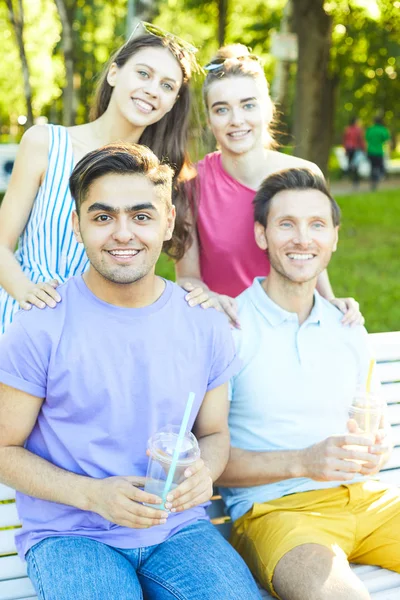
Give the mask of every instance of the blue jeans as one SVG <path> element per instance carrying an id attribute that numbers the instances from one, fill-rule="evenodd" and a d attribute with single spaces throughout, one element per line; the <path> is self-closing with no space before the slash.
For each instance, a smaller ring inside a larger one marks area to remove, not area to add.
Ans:
<path id="1" fill-rule="evenodd" d="M 28 573 L 41 600 L 216 600 L 260 600 L 261 596 L 250 572 L 242 559 L 210 522 L 201 520 L 184 528 L 161 544 L 137 549 L 117 549 L 84 537 L 67 536 L 46 538 L 31 548 L 27 553 Z"/>

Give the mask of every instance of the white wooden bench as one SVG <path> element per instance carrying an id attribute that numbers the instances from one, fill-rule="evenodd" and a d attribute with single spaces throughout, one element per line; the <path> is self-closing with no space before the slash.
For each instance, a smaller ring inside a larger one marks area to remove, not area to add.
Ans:
<path id="1" fill-rule="evenodd" d="M 400 332 L 389 333 L 369 334 L 372 342 L 377 360 L 377 367 L 382 386 L 383 394 L 388 404 L 389 419 L 392 425 L 392 432 L 395 446 L 391 457 L 380 475 L 380 480 L 400 486 Z M 400 600 L 400 574 L 377 567 L 365 565 L 353 565 L 353 570 L 367 586 L 373 600 Z M 209 510 L 212 522 L 219 528 L 224 537 L 228 538 L 231 526 L 229 518 L 224 515 L 224 507 L 220 496 L 216 496 Z M 262 589 L 262 598 L 267 599 L 274 598 Z"/>
<path id="2" fill-rule="evenodd" d="M 26 566 L 20 560 L 16 554 L 14 539 L 15 529 L 19 527 L 19 522 L 14 501 L 15 492 L 7 487 L 0 485 L 0 501 L 7 501 L 0 504 L 0 600 L 33 600 L 37 598 L 33 587 L 26 573 Z M 389 414 L 392 425 L 395 448 L 390 460 L 381 476 L 382 480 L 400 485 L 400 332 L 395 333 L 372 334 L 371 339 L 374 345 L 377 358 L 380 377 L 383 384 L 383 393 L 389 405 Z M 374 600 L 400 600 L 400 575 L 386 570 L 368 566 L 354 566 L 355 571 L 366 584 Z M 229 535 L 230 525 L 223 513 L 222 501 L 217 499 L 213 503 L 211 509 L 213 521 L 225 536 Z M 263 598 L 272 598 L 267 593 L 263 591 Z"/>

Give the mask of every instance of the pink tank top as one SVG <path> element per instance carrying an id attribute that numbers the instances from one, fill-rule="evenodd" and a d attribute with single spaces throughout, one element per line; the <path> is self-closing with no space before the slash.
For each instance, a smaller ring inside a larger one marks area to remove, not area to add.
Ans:
<path id="1" fill-rule="evenodd" d="M 269 275 L 269 262 L 265 252 L 258 248 L 254 238 L 254 219 L 252 202 L 255 196 L 255 191 L 238 182 L 223 169 L 220 152 L 215 152 L 205 156 L 197 165 L 198 181 L 197 228 L 200 246 L 200 266 L 202 279 L 212 291 L 235 297 L 251 285 L 255 277 Z"/>

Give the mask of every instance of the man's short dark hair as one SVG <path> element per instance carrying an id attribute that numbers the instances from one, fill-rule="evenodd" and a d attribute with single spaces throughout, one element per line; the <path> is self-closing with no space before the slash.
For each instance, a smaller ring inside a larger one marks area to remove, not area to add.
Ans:
<path id="1" fill-rule="evenodd" d="M 69 183 L 72 196 L 75 200 L 76 210 L 79 216 L 81 204 L 85 199 L 92 183 L 99 178 L 108 174 L 130 175 L 135 174 L 146 176 L 155 186 L 160 186 L 160 191 L 167 204 L 171 204 L 173 170 L 169 166 L 162 164 L 150 149 L 138 144 L 131 144 L 115 143 L 104 146 L 85 155 L 76 165 L 70 177 Z"/>
<path id="2" fill-rule="evenodd" d="M 341 214 L 340 209 L 337 203 L 331 195 L 327 187 L 325 179 L 321 176 L 306 168 L 292 168 L 277 172 L 267 177 L 261 184 L 253 201 L 255 221 L 260 223 L 266 227 L 272 199 L 278 193 L 285 190 L 308 190 L 313 189 L 321 192 L 328 197 L 330 201 L 332 214 L 333 225 L 337 227 L 340 223 Z"/>

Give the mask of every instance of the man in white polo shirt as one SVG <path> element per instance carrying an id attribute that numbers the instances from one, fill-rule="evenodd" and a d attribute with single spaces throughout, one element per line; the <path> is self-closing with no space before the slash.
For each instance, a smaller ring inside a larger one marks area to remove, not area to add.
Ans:
<path id="1" fill-rule="evenodd" d="M 388 457 L 388 438 L 383 419 L 374 440 L 356 432 L 355 423 L 348 421 L 348 410 L 358 385 L 365 385 L 371 358 L 363 326 L 350 327 L 341 325 L 341 313 L 316 291 L 317 276 L 327 267 L 338 240 L 340 209 L 328 191 L 323 178 L 305 169 L 291 169 L 271 175 L 263 183 L 255 198 L 255 233 L 257 244 L 268 253 L 272 271 L 266 279 L 259 278 L 237 299 L 242 330 L 234 332 L 238 353 L 243 362 L 242 370 L 231 380 L 231 406 L 229 422 L 231 433 L 231 456 L 226 470 L 218 482 L 234 522 L 232 543 L 247 562 L 257 579 L 275 596 L 285 600 L 367 600 L 370 594 L 349 567 L 348 561 L 379 565 L 400 572 L 400 492 L 372 480 L 370 476 L 377 473 Z"/>

